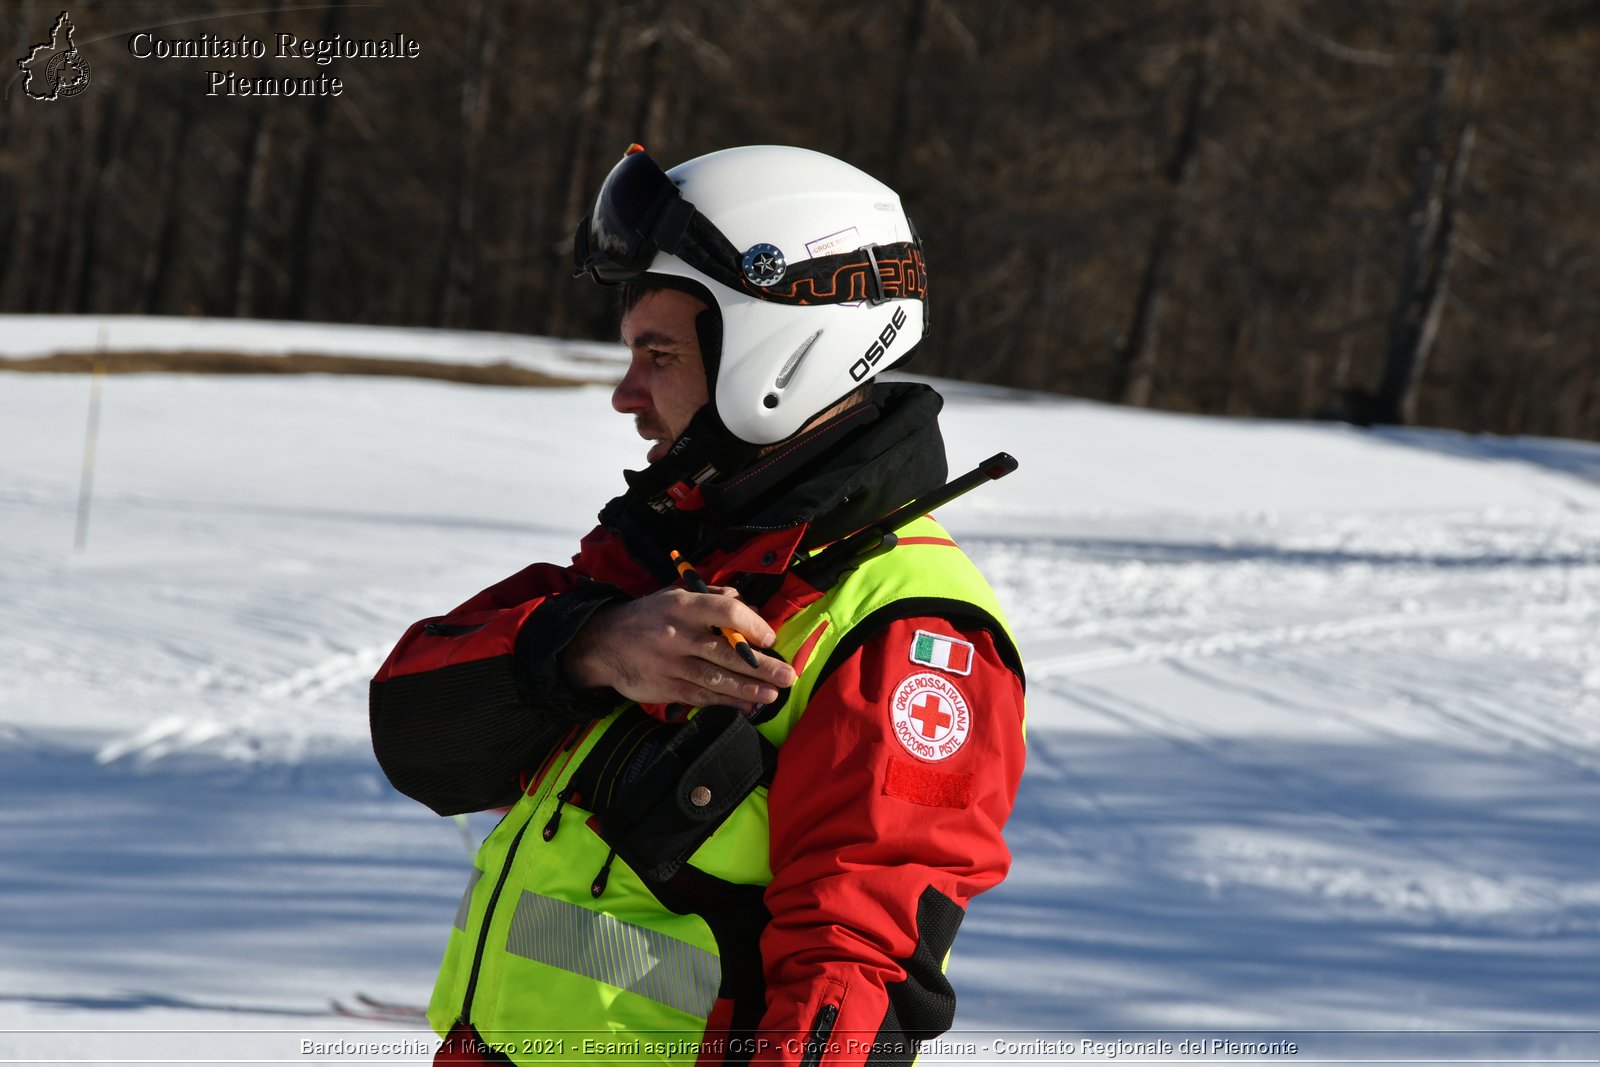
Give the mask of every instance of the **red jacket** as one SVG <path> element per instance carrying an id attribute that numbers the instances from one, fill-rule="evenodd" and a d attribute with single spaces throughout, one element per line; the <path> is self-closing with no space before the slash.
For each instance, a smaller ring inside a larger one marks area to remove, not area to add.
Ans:
<path id="1" fill-rule="evenodd" d="M 769 793 L 771 882 L 764 894 L 770 918 L 758 938 L 763 993 L 754 1007 L 718 1000 L 707 1034 L 735 1035 L 723 1059 L 709 1053 L 701 1062 L 866 1063 L 910 1062 L 918 1041 L 941 1034 L 953 1020 L 955 999 L 941 966 L 969 900 L 1004 879 L 1011 857 L 1001 836 L 1024 768 L 1022 673 L 1003 631 L 931 614 L 892 620 L 866 638 L 818 687 L 783 747 Z M 569 567 L 538 563 L 485 590 L 446 615 L 412 625 L 373 680 L 372 721 L 375 751 L 396 786 L 443 812 L 509 804 L 550 746 L 577 720 L 612 706 L 564 690 L 555 656 L 595 608 L 618 596 L 636 597 L 666 586 L 670 567 L 648 567 L 637 558 L 641 536 L 621 522 L 622 530 L 603 524 L 586 537 Z M 944 672 L 965 697 L 972 718 L 964 740 L 952 754 L 934 761 L 911 753 L 896 732 L 890 698 L 907 677 L 927 669 L 907 654 L 919 629 L 971 643 L 969 673 Z M 815 513 L 801 520 L 729 540 L 695 560 L 712 584 L 745 584 L 767 594 L 753 603 L 775 629 L 816 593 L 785 571 L 796 549 L 813 541 Z M 879 492 L 865 491 L 858 471 L 847 494 L 882 512 L 926 487 L 880 477 Z M 823 468 L 839 467 L 837 448 Z"/>

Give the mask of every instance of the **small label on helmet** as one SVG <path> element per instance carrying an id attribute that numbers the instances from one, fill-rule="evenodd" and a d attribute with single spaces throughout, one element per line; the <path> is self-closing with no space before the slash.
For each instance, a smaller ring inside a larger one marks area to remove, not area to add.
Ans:
<path id="1" fill-rule="evenodd" d="M 850 251 L 861 246 L 861 242 L 857 228 L 853 226 L 807 242 L 805 246 L 808 254 L 812 259 L 841 252 Z"/>
<path id="2" fill-rule="evenodd" d="M 858 229 L 852 226 L 808 242 L 805 247 L 809 256 L 815 258 L 853 251 L 863 245 Z M 839 306 L 850 307 L 861 307 L 861 301 L 844 301 Z"/>

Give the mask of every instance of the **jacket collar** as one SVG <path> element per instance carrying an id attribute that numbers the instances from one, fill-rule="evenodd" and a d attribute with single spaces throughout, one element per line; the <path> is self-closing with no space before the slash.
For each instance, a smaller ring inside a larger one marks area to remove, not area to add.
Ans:
<path id="1" fill-rule="evenodd" d="M 764 531 L 805 527 L 799 544 L 807 550 L 849 534 L 946 480 L 945 451 L 937 420 L 943 399 L 927 385 L 898 383 L 875 389 L 872 401 L 847 411 L 763 456 L 738 474 L 706 488 L 708 522 L 703 547 L 726 549 Z"/>
<path id="2" fill-rule="evenodd" d="M 944 446 L 937 419 L 943 399 L 929 386 L 912 383 L 878 384 L 870 401 L 786 442 L 730 476 L 703 486 L 703 510 L 661 517 L 624 496 L 612 500 L 601 513 L 601 521 L 621 533 L 630 555 L 667 585 L 677 578 L 670 562 L 671 541 L 693 546 L 688 554 L 708 581 L 725 582 L 738 573 L 781 574 L 799 552 L 826 544 L 863 527 L 945 480 L 947 471 Z"/>

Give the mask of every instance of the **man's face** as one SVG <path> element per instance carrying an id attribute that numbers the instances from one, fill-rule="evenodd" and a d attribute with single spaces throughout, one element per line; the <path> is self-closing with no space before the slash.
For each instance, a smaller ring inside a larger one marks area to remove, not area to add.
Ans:
<path id="1" fill-rule="evenodd" d="M 652 464 L 664 456 L 695 414 L 708 400 L 706 377 L 695 325 L 696 316 L 707 309 L 705 303 L 679 290 L 661 289 L 648 294 L 621 320 L 621 340 L 632 351 L 629 369 L 612 394 L 612 406 L 619 412 L 633 415 L 640 436 L 653 442 L 645 459 Z"/>

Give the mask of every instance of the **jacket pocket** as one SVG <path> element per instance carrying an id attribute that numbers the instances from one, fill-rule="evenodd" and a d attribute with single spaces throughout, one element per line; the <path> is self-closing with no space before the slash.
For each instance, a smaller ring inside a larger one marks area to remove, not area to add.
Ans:
<path id="1" fill-rule="evenodd" d="M 834 1056 L 841 1051 L 838 1041 L 832 1036 L 842 1005 L 845 988 L 843 984 L 830 979 L 826 984 L 822 1000 L 814 1016 L 802 1046 L 799 1067 L 821 1067 L 825 1060 Z"/>
<path id="2" fill-rule="evenodd" d="M 681 725 L 662 724 L 635 708 L 624 714 L 604 738 L 573 775 L 567 792 L 595 814 L 595 826 L 601 837 L 646 881 L 661 882 L 669 880 L 759 784 L 770 783 L 778 752 L 737 709 L 717 706 L 700 709 L 694 717 Z"/>

